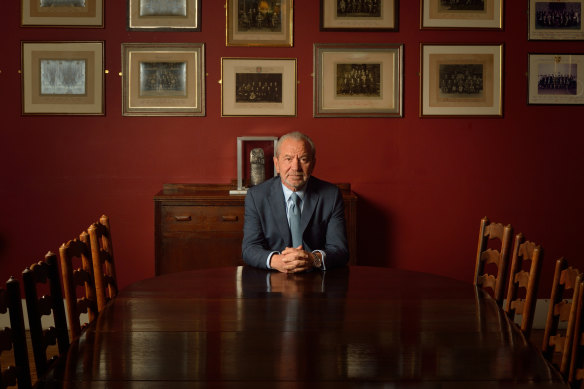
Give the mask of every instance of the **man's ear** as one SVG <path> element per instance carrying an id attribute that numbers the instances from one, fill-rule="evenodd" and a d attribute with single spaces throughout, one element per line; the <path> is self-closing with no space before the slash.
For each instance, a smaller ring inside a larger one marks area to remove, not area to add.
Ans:
<path id="1" fill-rule="evenodd" d="M 278 161 L 277 157 L 275 155 L 273 158 L 275 170 L 278 175 L 280 172 Z"/>

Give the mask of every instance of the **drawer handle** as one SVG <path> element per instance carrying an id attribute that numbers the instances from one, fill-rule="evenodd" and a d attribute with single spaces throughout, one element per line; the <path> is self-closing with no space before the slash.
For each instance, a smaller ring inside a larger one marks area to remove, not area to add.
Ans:
<path id="1" fill-rule="evenodd" d="M 188 215 L 186 216 L 175 216 L 175 220 L 179 222 L 187 222 L 193 220 L 190 218 L 192 217 Z"/>
<path id="2" fill-rule="evenodd" d="M 224 222 L 234 222 L 238 221 L 238 216 L 236 215 L 225 215 L 221 217 Z"/>

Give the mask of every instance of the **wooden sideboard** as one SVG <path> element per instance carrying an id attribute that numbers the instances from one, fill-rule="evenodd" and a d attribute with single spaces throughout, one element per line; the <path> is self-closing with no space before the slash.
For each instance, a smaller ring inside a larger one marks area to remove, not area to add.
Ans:
<path id="1" fill-rule="evenodd" d="M 163 189 L 154 196 L 155 212 L 155 274 L 158 275 L 181 271 L 205 268 L 242 265 L 241 246 L 243 235 L 244 203 L 245 195 L 230 195 L 228 191 L 236 187 L 228 184 L 164 184 Z M 347 235 L 350 253 L 350 264 L 356 264 L 357 243 L 356 238 L 357 197 L 350 189 L 350 184 L 339 184 L 343 195 L 347 228 Z"/>

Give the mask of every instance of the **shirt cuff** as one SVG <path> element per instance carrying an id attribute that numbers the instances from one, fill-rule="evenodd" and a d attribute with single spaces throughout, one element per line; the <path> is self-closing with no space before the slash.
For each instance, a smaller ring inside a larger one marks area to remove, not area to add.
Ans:
<path id="1" fill-rule="evenodd" d="M 270 265 L 270 263 L 271 259 L 274 254 L 280 254 L 280 252 L 278 251 L 272 251 L 268 256 L 266 261 L 266 265 L 267 269 L 272 269 Z"/>

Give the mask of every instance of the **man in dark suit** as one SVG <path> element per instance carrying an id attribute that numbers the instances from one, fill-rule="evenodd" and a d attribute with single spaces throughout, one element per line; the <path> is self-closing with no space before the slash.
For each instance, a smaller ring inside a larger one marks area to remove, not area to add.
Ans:
<path id="1" fill-rule="evenodd" d="M 298 131 L 281 136 L 277 144 L 274 158 L 275 170 L 280 175 L 248 189 L 245 201 L 244 236 L 242 246 L 242 254 L 244 262 L 255 267 L 273 269 L 282 272 L 298 272 L 316 268 L 324 270 L 346 265 L 349 257 L 346 235 L 343 198 L 337 186 L 311 176 L 316 162 L 316 150 L 312 140 Z M 293 216 L 300 207 L 299 228 L 291 227 L 289 223 L 295 224 Z M 301 200 L 296 200 L 297 195 Z M 295 239 L 297 244 L 292 244 Z"/>

